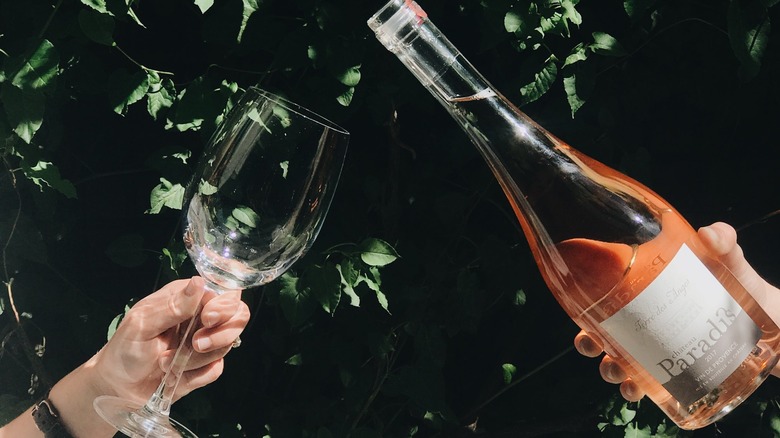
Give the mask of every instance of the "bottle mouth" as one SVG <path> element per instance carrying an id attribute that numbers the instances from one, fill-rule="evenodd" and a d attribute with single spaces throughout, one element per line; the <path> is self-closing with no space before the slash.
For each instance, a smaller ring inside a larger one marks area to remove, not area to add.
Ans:
<path id="1" fill-rule="evenodd" d="M 427 15 L 423 9 L 413 0 L 391 0 L 369 19 L 367 21 L 368 26 L 375 34 L 378 40 L 391 52 L 395 52 L 397 47 L 402 44 L 408 43 L 415 38 L 415 32 L 423 22 L 427 20 Z"/>

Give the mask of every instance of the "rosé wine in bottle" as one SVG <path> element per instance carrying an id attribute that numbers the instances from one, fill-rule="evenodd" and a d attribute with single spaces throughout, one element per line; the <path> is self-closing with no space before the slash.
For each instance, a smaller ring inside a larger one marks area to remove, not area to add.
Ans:
<path id="1" fill-rule="evenodd" d="M 737 279 L 707 250 L 692 227 L 671 205 L 644 185 L 574 149 L 540 127 L 492 87 L 431 22 L 418 4 L 411 0 L 392 0 L 368 20 L 369 27 L 446 109 L 474 143 L 493 172 L 515 212 L 545 282 L 561 306 L 578 325 L 603 342 L 605 349 L 649 396 L 681 429 L 697 429 L 716 421 L 742 402 L 764 381 L 778 361 L 780 330 Z"/>

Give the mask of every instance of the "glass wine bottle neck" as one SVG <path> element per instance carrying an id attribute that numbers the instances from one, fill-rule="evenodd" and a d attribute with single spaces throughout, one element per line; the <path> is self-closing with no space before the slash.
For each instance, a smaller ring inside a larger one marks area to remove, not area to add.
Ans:
<path id="1" fill-rule="evenodd" d="M 378 40 L 390 51 L 396 55 L 399 59 L 432 94 L 445 105 L 449 102 L 494 96 L 494 90 L 484 78 L 462 55 L 427 17 L 424 11 L 412 0 L 397 0 L 388 4 L 368 20 L 368 25 L 375 33 Z"/>
<path id="2" fill-rule="evenodd" d="M 513 207 L 528 238 L 546 246 L 574 237 L 585 237 L 611 242 L 638 244 L 653 238 L 660 230 L 659 213 L 650 208 L 644 195 L 623 177 L 617 178 L 609 176 L 609 169 L 572 149 L 539 126 L 493 88 L 489 83 L 427 17 L 426 13 L 412 0 L 392 0 L 368 20 L 368 25 L 382 44 L 397 57 L 419 81 L 447 110 L 471 139 L 491 169 Z M 572 223 L 563 207 L 576 209 L 582 220 Z M 597 166 L 601 171 L 594 170 L 591 165 Z"/>

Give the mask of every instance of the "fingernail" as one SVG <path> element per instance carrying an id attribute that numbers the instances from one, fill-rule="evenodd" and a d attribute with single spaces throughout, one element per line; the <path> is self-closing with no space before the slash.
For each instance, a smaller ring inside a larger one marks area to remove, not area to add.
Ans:
<path id="1" fill-rule="evenodd" d="M 217 322 L 219 318 L 219 313 L 214 311 L 212 311 L 205 314 L 204 313 L 203 320 L 204 326 L 208 327 L 209 328 L 214 326 Z"/>
<path id="2" fill-rule="evenodd" d="M 598 357 L 601 353 L 601 348 L 590 338 L 586 336 L 581 336 L 575 339 L 574 348 L 576 348 L 578 353 L 584 356 L 589 357 Z"/>
<path id="3" fill-rule="evenodd" d="M 591 356 L 595 347 L 591 339 L 585 336 L 583 336 L 576 339 L 575 347 L 578 352 L 583 355 L 587 356 Z"/>
<path id="4" fill-rule="evenodd" d="M 633 382 L 629 380 L 625 380 L 620 386 L 620 391 L 622 396 L 628 401 L 638 401 L 642 398 L 643 394 Z"/>
<path id="5" fill-rule="evenodd" d="M 160 359 L 160 366 L 163 371 L 166 372 L 170 369 L 172 358 L 171 356 L 165 356 Z"/>
<path id="6" fill-rule="evenodd" d="M 718 238 L 718 234 L 712 229 L 708 227 L 703 227 L 699 229 L 699 233 L 704 237 L 709 240 L 715 242 Z"/>
<path id="7" fill-rule="evenodd" d="M 187 296 L 194 296 L 197 290 L 196 286 L 192 280 L 186 285 L 186 286 L 183 292 Z"/>
<path id="8" fill-rule="evenodd" d="M 623 381 L 626 377 L 624 371 L 618 365 L 614 363 L 610 363 L 606 368 L 606 373 L 607 379 L 615 383 Z"/>
<path id="9" fill-rule="evenodd" d="M 605 366 L 604 369 L 605 378 L 610 381 L 618 380 L 613 366 L 609 365 L 610 366 Z"/>
<path id="10" fill-rule="evenodd" d="M 205 351 L 209 349 L 212 345 L 212 341 L 207 337 L 202 337 L 204 338 L 200 338 L 195 342 L 197 342 L 198 350 L 201 351 Z"/>

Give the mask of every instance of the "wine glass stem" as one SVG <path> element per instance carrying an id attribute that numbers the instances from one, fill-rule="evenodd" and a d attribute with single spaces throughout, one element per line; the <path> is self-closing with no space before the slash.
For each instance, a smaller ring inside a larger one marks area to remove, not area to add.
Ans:
<path id="1" fill-rule="evenodd" d="M 175 392 L 189 360 L 194 350 L 192 339 L 194 334 L 202 325 L 200 316 L 203 306 L 202 301 L 198 306 L 193 316 L 186 324 L 185 330 L 181 335 L 180 341 L 171 363 L 171 366 L 166 373 L 157 389 L 144 406 L 145 409 L 163 416 L 169 416 Z M 207 281 L 205 286 L 206 292 L 211 291 L 218 295 L 222 293 L 221 288 Z"/>

